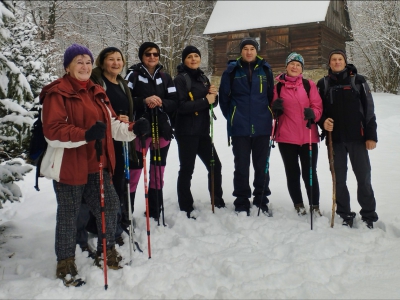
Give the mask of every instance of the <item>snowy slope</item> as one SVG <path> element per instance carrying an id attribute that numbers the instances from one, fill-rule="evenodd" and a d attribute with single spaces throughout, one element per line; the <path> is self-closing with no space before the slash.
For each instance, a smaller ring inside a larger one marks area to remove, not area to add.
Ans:
<path id="1" fill-rule="evenodd" d="M 342 226 L 340 218 L 336 216 L 334 229 L 330 228 L 332 197 L 331 175 L 329 171 L 325 144 L 321 143 L 318 170 L 321 192 L 321 205 L 324 216 L 315 220 L 312 232 L 309 217 L 300 217 L 295 213 L 287 191 L 283 166 L 278 149 L 273 149 L 270 162 L 273 217 L 257 216 L 254 208 L 250 217 L 234 215 L 232 189 L 233 155 L 226 142 L 225 121 L 219 109 L 215 109 L 218 119 L 215 123 L 215 144 L 223 166 L 223 188 L 227 209 L 218 210 L 212 215 L 206 184 L 206 174 L 204 166 L 198 160 L 192 182 L 192 190 L 200 217 L 196 220 L 189 220 L 184 213 L 179 212 L 176 196 L 176 179 L 179 166 L 176 142 L 173 141 L 168 159 L 165 184 L 165 212 L 168 228 L 158 227 L 155 222 L 151 221 L 151 236 L 152 258 L 148 260 L 147 249 L 147 238 L 145 230 L 143 181 L 140 182 L 136 204 L 137 238 L 145 253 L 135 252 L 133 264 L 118 271 L 109 270 L 109 289 L 105 292 L 103 274 L 77 247 L 76 257 L 79 273 L 88 280 L 85 286 L 78 288 L 66 288 L 55 278 L 56 258 L 54 252 L 54 244 L 56 201 L 51 182 L 41 178 L 41 192 L 34 191 L 34 171 L 19 183 L 24 193 L 21 203 L 7 204 L 0 212 L 1 225 L 0 246 L 0 299 L 154 299 L 159 298 L 174 299 L 178 298 L 235 299 L 285 298 L 306 299 L 400 299 L 400 260 L 398 255 L 400 246 L 400 204 L 398 200 L 400 172 L 399 160 L 400 144 L 398 131 L 400 123 L 400 96 L 381 94 L 374 94 L 378 124 L 379 143 L 376 149 L 370 152 L 373 185 L 377 201 L 377 211 L 380 218 L 372 231 L 364 227 L 358 214 L 353 230 Z M 352 209 L 357 212 L 361 210 L 355 198 L 356 186 L 354 176 L 349 165 L 349 186 L 352 197 Z M 118 250 L 129 261 L 128 237 L 124 236 L 126 244 Z"/>

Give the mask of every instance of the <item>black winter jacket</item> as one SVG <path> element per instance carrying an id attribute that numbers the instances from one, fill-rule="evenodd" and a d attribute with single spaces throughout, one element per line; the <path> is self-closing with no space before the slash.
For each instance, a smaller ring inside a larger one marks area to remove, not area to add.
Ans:
<path id="1" fill-rule="evenodd" d="M 210 82 L 201 69 L 193 70 L 181 64 L 177 66 L 178 74 L 174 80 L 178 95 L 179 102 L 175 125 L 175 133 L 178 137 L 180 135 L 203 136 L 209 135 L 210 129 L 210 121 L 209 108 L 210 106 L 206 97 L 210 86 Z M 190 92 L 193 94 L 193 100 L 190 98 L 185 76 L 185 72 L 189 76 L 191 84 Z M 212 106 L 216 107 L 218 103 L 218 97 Z"/>
<path id="2" fill-rule="evenodd" d="M 349 142 L 363 140 L 373 140 L 377 142 L 377 125 L 374 110 L 374 104 L 370 89 L 366 81 L 363 76 L 357 74 L 357 69 L 352 64 L 348 64 L 344 70 L 338 73 L 334 73 L 329 68 L 329 75 L 319 80 L 317 86 L 321 97 L 323 101 L 323 114 L 318 124 L 326 134 L 323 128 L 323 124 L 328 117 L 334 119 L 334 128 L 332 134 L 332 138 L 333 142 Z M 355 76 L 355 84 L 356 90 L 351 84 L 351 77 Z M 325 80 L 327 80 L 328 87 L 327 91 L 325 91 Z"/>
<path id="3" fill-rule="evenodd" d="M 128 82 L 128 87 L 130 88 L 135 108 L 135 120 L 136 120 L 143 116 L 147 118 L 151 123 L 151 117 L 148 107 L 144 103 L 145 98 L 154 95 L 156 95 L 162 99 L 162 111 L 167 113 L 171 116 L 176 111 L 178 103 L 177 95 L 173 80 L 170 75 L 166 73 L 160 74 L 160 70 L 162 69 L 162 65 L 158 65 L 153 76 L 152 77 L 142 63 L 139 63 L 130 67 L 125 78 Z M 169 138 L 162 133 L 171 131 L 171 127 L 169 124 L 169 129 L 164 128 L 160 128 L 168 124 L 164 122 L 160 122 L 159 125 L 160 131 L 160 135 L 167 139 Z M 138 78 L 134 79 L 135 75 Z"/>

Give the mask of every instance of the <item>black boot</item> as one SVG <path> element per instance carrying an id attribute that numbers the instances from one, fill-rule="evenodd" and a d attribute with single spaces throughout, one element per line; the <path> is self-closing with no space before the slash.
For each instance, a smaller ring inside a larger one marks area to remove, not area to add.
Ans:
<path id="1" fill-rule="evenodd" d="M 160 216 L 161 210 L 161 206 L 163 202 L 163 199 L 162 190 L 159 190 L 150 188 L 148 191 L 149 211 L 149 213 L 150 217 L 156 219 L 154 220 L 158 220 Z"/>

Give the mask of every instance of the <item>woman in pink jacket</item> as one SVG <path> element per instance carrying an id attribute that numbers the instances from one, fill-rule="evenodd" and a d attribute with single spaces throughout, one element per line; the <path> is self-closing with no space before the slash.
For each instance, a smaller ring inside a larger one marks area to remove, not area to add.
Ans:
<path id="1" fill-rule="evenodd" d="M 296 210 L 299 215 L 304 215 L 307 213 L 304 206 L 300 183 L 300 173 L 306 187 L 310 205 L 310 159 L 309 155 L 310 131 L 311 129 L 312 155 L 312 197 L 313 209 L 315 214 L 321 216 L 319 208 L 319 186 L 316 169 L 318 156 L 318 149 L 317 144 L 319 141 L 318 130 L 315 123 L 319 121 L 322 113 L 322 102 L 317 89 L 315 83 L 310 80 L 305 80 L 302 75 L 304 64 L 304 60 L 301 55 L 294 52 L 286 58 L 286 73 L 283 73 L 277 77 L 278 83 L 274 89 L 274 97 L 272 103 L 272 110 L 277 121 L 275 136 L 275 140 L 278 144 L 285 168 L 288 190 Z M 311 120 L 311 128 L 306 126 Z M 301 164 L 301 174 L 300 172 L 299 159 Z"/>

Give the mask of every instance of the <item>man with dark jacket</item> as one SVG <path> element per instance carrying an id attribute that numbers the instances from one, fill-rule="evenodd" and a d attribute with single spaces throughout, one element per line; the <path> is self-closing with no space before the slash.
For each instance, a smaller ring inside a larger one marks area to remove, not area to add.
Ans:
<path id="1" fill-rule="evenodd" d="M 319 80 L 317 86 L 323 102 L 323 114 L 319 122 L 320 127 L 324 130 L 332 133 L 334 160 L 334 169 L 336 177 L 336 199 L 337 207 L 336 212 L 343 220 L 343 225 L 352 227 L 356 213 L 351 212 L 349 191 L 346 184 L 347 174 L 347 157 L 349 156 L 358 184 L 357 198 L 361 208 L 360 215 L 368 228 L 373 229 L 373 223 L 379 219 L 376 211 L 376 203 L 371 183 L 371 167 L 368 152 L 376 147 L 377 139 L 377 127 L 373 100 L 370 89 L 363 76 L 357 74 L 355 66 L 347 63 L 346 53 L 342 50 L 333 50 L 329 56 L 329 72 L 327 76 Z"/>
<path id="2" fill-rule="evenodd" d="M 269 187 L 269 173 L 265 174 L 266 161 L 269 155 L 269 141 L 272 129 L 272 114 L 269 106 L 273 96 L 273 81 L 271 68 L 265 60 L 256 54 L 259 46 L 256 40 L 252 38 L 244 38 L 240 44 L 241 56 L 235 61 L 230 63 L 222 75 L 219 93 L 220 106 L 223 114 L 227 120 L 228 140 L 232 139 L 235 168 L 234 175 L 234 189 L 233 194 L 236 198 L 234 202 L 236 212 L 246 211 L 249 216 L 251 191 L 249 179 L 250 156 L 251 156 L 255 173 L 254 176 L 253 205 L 260 206 L 264 213 L 268 213 L 268 205 L 269 201 L 267 197 L 271 194 Z"/>

